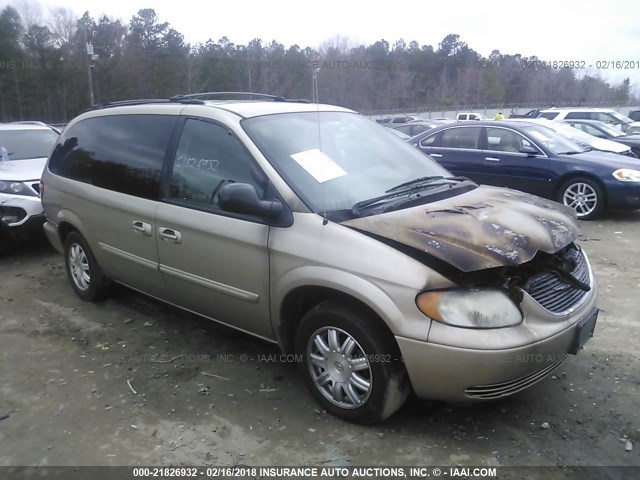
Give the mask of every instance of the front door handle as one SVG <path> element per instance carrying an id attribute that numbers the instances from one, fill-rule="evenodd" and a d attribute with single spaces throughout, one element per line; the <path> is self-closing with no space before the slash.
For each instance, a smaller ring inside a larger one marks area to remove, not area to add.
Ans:
<path id="1" fill-rule="evenodd" d="M 145 222 L 139 221 L 138 222 L 137 220 L 132 222 L 132 226 L 134 231 L 140 233 L 145 236 L 151 236 L 152 232 L 152 228 L 151 225 Z"/>
<path id="2" fill-rule="evenodd" d="M 431 157 L 440 158 L 444 156 L 442 154 L 434 153 L 430 153 L 432 154 L 427 154 L 430 155 Z"/>
<path id="3" fill-rule="evenodd" d="M 495 162 L 500 162 L 500 159 L 495 157 L 485 157 L 485 160 Z"/>
<path id="4" fill-rule="evenodd" d="M 165 227 L 159 227 L 158 232 L 159 232 L 159 236 L 162 240 L 170 243 L 174 243 L 179 244 L 182 240 L 181 233 L 173 229 Z"/>

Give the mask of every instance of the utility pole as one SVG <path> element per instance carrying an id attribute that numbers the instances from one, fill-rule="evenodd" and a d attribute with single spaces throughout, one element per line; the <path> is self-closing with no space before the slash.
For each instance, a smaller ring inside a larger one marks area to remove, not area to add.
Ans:
<path id="1" fill-rule="evenodd" d="M 313 70 L 312 83 L 312 99 L 313 103 L 319 103 L 318 92 L 318 72 L 321 70 L 318 68 L 314 68 Z"/>
<path id="2" fill-rule="evenodd" d="M 93 45 L 87 41 L 86 44 L 86 60 L 88 80 L 89 92 L 90 106 L 92 107 L 95 105 L 93 88 L 92 75 L 92 62 L 94 55 Z"/>

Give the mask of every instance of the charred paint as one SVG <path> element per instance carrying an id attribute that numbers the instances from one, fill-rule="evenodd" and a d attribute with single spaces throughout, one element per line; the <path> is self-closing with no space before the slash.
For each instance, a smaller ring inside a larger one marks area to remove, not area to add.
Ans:
<path id="1" fill-rule="evenodd" d="M 579 230 L 573 210 L 554 202 L 517 191 L 488 187 L 481 187 L 467 193 L 428 204 L 382 214 L 345 221 L 344 225 L 401 243 L 424 252 L 465 272 L 475 271 L 489 268 L 522 264 L 530 260 L 540 251 L 552 254 L 567 246 L 577 237 Z"/>

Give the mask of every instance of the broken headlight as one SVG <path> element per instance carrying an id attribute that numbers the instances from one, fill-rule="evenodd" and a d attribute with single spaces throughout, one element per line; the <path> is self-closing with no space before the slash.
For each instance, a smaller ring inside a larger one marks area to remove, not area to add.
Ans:
<path id="1" fill-rule="evenodd" d="M 6 194 L 26 196 L 36 196 L 25 183 L 20 182 L 16 181 L 0 180 L 0 193 Z"/>
<path id="2" fill-rule="evenodd" d="M 464 289 L 422 292 L 416 298 L 416 303 L 420 311 L 432 319 L 452 326 L 481 329 L 506 327 L 519 324 L 522 320 L 522 316 L 519 310 L 513 302 L 504 292 L 497 290 Z"/>

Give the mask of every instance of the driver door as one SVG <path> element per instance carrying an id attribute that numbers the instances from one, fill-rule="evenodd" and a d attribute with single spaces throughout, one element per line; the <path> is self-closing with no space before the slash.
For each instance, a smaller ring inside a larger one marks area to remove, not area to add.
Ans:
<path id="1" fill-rule="evenodd" d="M 238 138 L 224 125 L 203 119 L 186 118 L 173 159 L 169 163 L 164 195 L 156 211 L 156 220 L 159 267 L 165 281 L 170 302 L 221 322 L 269 339 L 273 338 L 269 309 L 269 255 L 267 245 L 269 226 L 260 220 L 223 211 L 218 202 L 220 188 L 230 182 L 254 184 L 259 196 L 264 196 L 266 179 Z"/>

